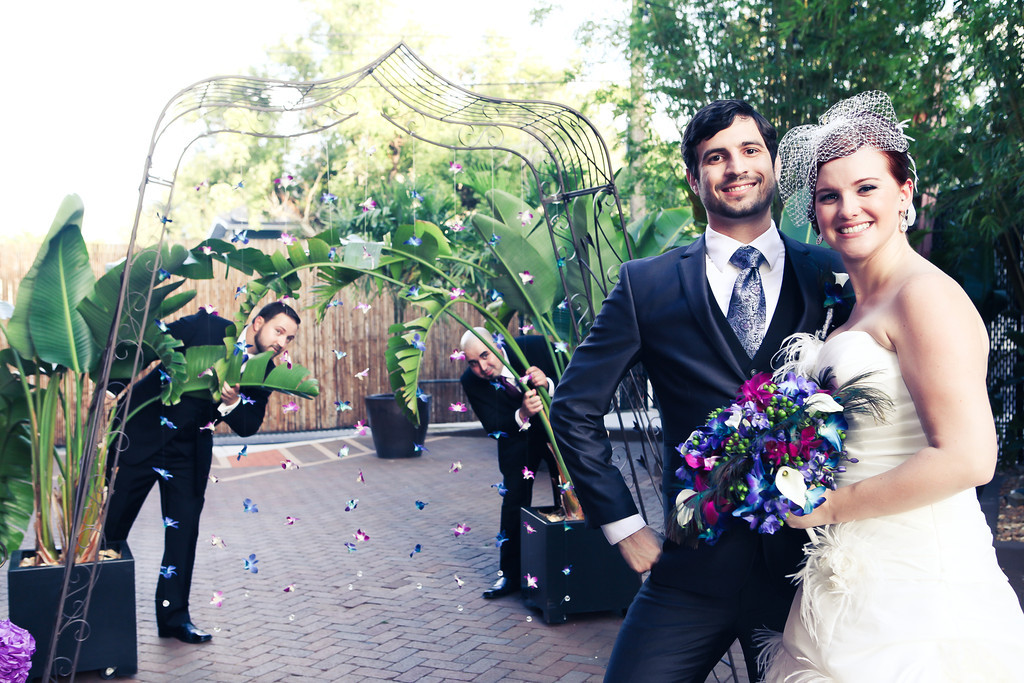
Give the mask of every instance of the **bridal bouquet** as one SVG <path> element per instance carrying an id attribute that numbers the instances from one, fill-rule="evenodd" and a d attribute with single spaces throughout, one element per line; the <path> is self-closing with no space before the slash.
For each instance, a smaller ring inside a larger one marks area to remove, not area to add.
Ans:
<path id="1" fill-rule="evenodd" d="M 844 462 L 856 462 L 847 456 L 843 447 L 847 425 L 845 413 L 869 411 L 881 418 L 888 400 L 882 393 L 863 384 L 866 374 L 855 378 L 834 391 L 824 388 L 830 384 L 831 374 L 827 370 L 817 382 L 789 371 L 779 383 L 768 373 L 757 374 L 741 386 L 733 404 L 712 411 L 706 423 L 695 430 L 685 442 L 676 447 L 684 461 L 676 473 L 683 486 L 675 501 L 675 537 L 699 538 L 713 545 L 728 526 L 742 520 L 761 533 L 773 534 L 783 526 L 788 515 L 805 515 L 822 503 L 825 490 L 835 490 L 835 474 L 845 471 Z"/>

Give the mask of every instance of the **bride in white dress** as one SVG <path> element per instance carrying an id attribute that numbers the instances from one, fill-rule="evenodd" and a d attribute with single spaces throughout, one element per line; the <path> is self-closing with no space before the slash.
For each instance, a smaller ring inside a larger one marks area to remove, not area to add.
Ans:
<path id="1" fill-rule="evenodd" d="M 803 126 L 787 133 L 780 145 L 780 189 L 788 211 L 805 209 L 822 237 L 841 255 L 857 299 L 850 318 L 822 344 L 808 343 L 800 363 L 810 371 L 833 368 L 838 384 L 869 370 L 870 381 L 894 401 L 884 424 L 867 415 L 850 416 L 846 448 L 858 462 L 837 478 L 838 487 L 813 514 L 786 519 L 792 527 L 814 527 L 818 542 L 806 545 L 807 562 L 796 578 L 801 583 L 783 633 L 763 653 L 767 682 L 1024 681 L 1024 618 L 1018 600 L 997 564 L 991 536 L 975 495 L 975 487 L 992 479 L 997 455 L 996 436 L 986 388 L 987 332 L 973 305 L 956 283 L 911 248 L 904 233 L 913 219 L 914 172 L 906 141 L 887 96 L 874 91 L 834 105 L 817 126 Z"/>

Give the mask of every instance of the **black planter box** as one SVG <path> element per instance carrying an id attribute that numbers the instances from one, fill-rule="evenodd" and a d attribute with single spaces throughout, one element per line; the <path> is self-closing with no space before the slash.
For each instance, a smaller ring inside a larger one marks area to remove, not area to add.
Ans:
<path id="1" fill-rule="evenodd" d="M 392 394 L 375 394 L 364 397 L 368 420 L 376 454 L 380 458 L 399 458 L 418 457 L 422 453 L 414 447 L 424 443 L 429 420 L 430 395 L 422 395 L 418 398 L 420 422 L 419 426 L 414 425 L 406 416 Z"/>
<path id="2" fill-rule="evenodd" d="M 540 609 L 546 624 L 566 622 L 569 614 L 603 611 L 626 611 L 641 584 L 640 576 L 628 566 L 617 548 L 609 544 L 600 529 L 587 528 L 584 521 L 550 522 L 540 512 L 550 512 L 553 508 L 521 508 L 521 521 L 534 529 L 532 534 L 524 527 L 521 536 L 521 566 L 523 575 L 520 579 L 525 605 Z M 526 573 L 536 578 L 537 588 L 527 586 Z"/>
<path id="3" fill-rule="evenodd" d="M 135 600 L 134 559 L 126 543 L 111 545 L 122 553 L 121 559 L 101 561 L 92 592 L 79 655 L 75 671 L 99 670 L 103 677 L 135 675 L 138 666 Z M 61 566 L 19 567 L 22 558 L 34 555 L 33 550 L 18 550 L 13 553 L 8 575 L 9 620 L 31 633 L 36 642 L 29 679 L 42 677 L 49 652 L 65 568 Z M 70 675 L 79 628 L 76 624 L 65 628 L 58 641 L 57 659 L 51 669 L 51 675 Z M 73 611 L 71 606 L 84 598 L 86 586 L 92 572 L 92 564 L 75 566 L 70 579 L 66 614 Z"/>

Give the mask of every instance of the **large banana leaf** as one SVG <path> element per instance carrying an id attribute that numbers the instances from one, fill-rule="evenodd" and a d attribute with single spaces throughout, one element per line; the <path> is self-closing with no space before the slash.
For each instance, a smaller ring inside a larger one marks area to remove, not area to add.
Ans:
<path id="1" fill-rule="evenodd" d="M 29 310 L 35 295 L 35 287 L 39 270 L 47 256 L 52 245 L 52 239 L 55 234 L 71 226 L 81 226 L 85 206 L 77 195 L 68 195 L 62 202 L 53 221 L 50 229 L 40 248 L 32 267 L 19 283 L 18 293 L 16 301 L 16 312 L 20 310 L 23 314 L 12 317 L 7 326 L 7 340 L 24 358 L 35 358 L 36 353 L 29 327 Z"/>
<path id="2" fill-rule="evenodd" d="M 29 440 L 28 417 L 24 391 L 18 378 L 12 373 L 8 364 L 12 349 L 5 349 L 0 354 L 0 435 L 0 546 L 7 551 L 19 548 L 30 520 L 33 508 L 33 493 L 31 477 L 31 444 Z"/>

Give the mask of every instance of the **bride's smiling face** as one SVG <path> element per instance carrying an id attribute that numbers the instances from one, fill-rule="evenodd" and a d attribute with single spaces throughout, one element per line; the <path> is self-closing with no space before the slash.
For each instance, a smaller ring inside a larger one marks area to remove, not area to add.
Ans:
<path id="1" fill-rule="evenodd" d="M 818 228 L 825 240 L 845 258 L 865 257 L 890 240 L 903 237 L 899 230 L 901 211 L 905 211 L 912 201 L 913 183 L 911 179 L 901 184 L 892 176 L 886 155 L 873 147 L 861 147 L 856 153 L 830 161 L 819 168 L 814 195 L 814 202 Z"/>

